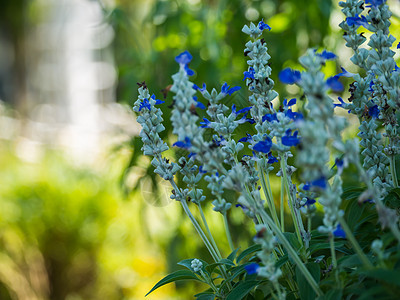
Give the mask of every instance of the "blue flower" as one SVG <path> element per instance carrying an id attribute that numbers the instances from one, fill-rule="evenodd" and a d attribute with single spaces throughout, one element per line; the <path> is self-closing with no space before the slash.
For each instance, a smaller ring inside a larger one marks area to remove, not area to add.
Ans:
<path id="1" fill-rule="evenodd" d="M 217 138 L 212 139 L 212 141 L 214 144 L 215 145 L 219 147 L 220 146 L 226 144 L 226 140 L 225 139 L 221 134 L 220 139 L 219 141 Z M 217 137 L 216 134 L 215 136 Z"/>
<path id="2" fill-rule="evenodd" d="M 374 106 L 369 107 L 368 112 L 371 117 L 376 119 L 377 118 L 378 118 L 380 111 L 377 105 L 372 105 Z"/>
<path id="3" fill-rule="evenodd" d="M 251 79 L 255 79 L 254 74 L 255 76 L 255 72 L 253 67 L 251 67 L 250 66 L 249 71 L 246 71 L 242 74 L 244 74 L 244 78 L 243 81 L 247 79 L 247 78 Z"/>
<path id="4" fill-rule="evenodd" d="M 231 109 L 232 113 L 236 114 L 237 115 L 242 114 L 240 113 L 245 113 L 251 110 L 252 106 L 248 107 L 246 107 L 237 111 L 236 110 L 236 106 L 237 105 L 233 104 Z"/>
<path id="5" fill-rule="evenodd" d="M 286 98 L 285 100 L 284 98 L 283 102 L 283 106 L 286 108 L 288 108 L 296 104 L 296 98 L 291 99 L 288 103 Z"/>
<path id="6" fill-rule="evenodd" d="M 203 118 L 203 121 L 205 122 L 200 122 L 201 128 L 210 128 L 211 121 L 207 120 L 209 119 Z"/>
<path id="7" fill-rule="evenodd" d="M 151 110 L 151 106 L 149 100 L 146 98 L 144 98 L 142 102 L 140 104 L 139 109 L 139 113 L 143 108 L 147 108 L 150 112 Z"/>
<path id="8" fill-rule="evenodd" d="M 262 31 L 265 29 L 268 29 L 270 32 L 271 28 L 271 27 L 265 23 L 263 22 L 263 18 L 258 24 L 258 28 Z"/>
<path id="9" fill-rule="evenodd" d="M 338 99 L 340 103 L 338 104 L 334 104 L 334 107 L 339 107 L 344 108 L 345 103 L 346 104 L 341 97 L 338 97 Z"/>
<path id="10" fill-rule="evenodd" d="M 152 99 L 156 101 L 155 104 L 156 105 L 162 104 L 166 102 L 158 99 L 157 100 L 154 94 L 151 96 Z"/>
<path id="11" fill-rule="evenodd" d="M 196 103 L 196 107 L 201 108 L 199 109 L 204 109 L 206 108 L 204 104 L 197 100 L 199 99 L 195 96 L 193 96 L 193 99 Z"/>
<path id="12" fill-rule="evenodd" d="M 252 140 L 252 136 L 250 134 L 246 133 L 246 137 L 244 137 L 238 140 L 238 142 L 250 142 Z"/>
<path id="13" fill-rule="evenodd" d="M 307 199 L 304 205 L 302 206 L 306 206 L 308 207 L 316 203 L 316 200 L 315 199 L 311 199 L 307 197 L 305 198 Z"/>
<path id="14" fill-rule="evenodd" d="M 249 275 L 257 274 L 258 270 L 261 267 L 256 263 L 252 263 L 248 265 L 247 265 L 244 267 L 246 271 Z"/>
<path id="15" fill-rule="evenodd" d="M 342 228 L 340 224 L 341 223 L 339 223 L 336 228 L 333 232 L 333 233 L 335 237 L 346 238 L 346 234 L 345 232 Z"/>
<path id="16" fill-rule="evenodd" d="M 365 0 L 366 5 L 367 4 L 371 4 L 366 6 L 367 7 L 373 7 L 371 6 L 375 7 L 379 6 L 385 3 L 387 1 L 385 0 Z"/>
<path id="17" fill-rule="evenodd" d="M 316 54 L 320 57 L 326 60 L 330 60 L 336 58 L 336 55 L 334 53 L 324 50 L 323 51 L 321 54 Z"/>
<path id="18" fill-rule="evenodd" d="M 172 145 L 180 148 L 186 149 L 190 148 L 192 146 L 191 143 L 190 139 L 187 137 L 185 137 L 185 141 L 178 141 Z"/>
<path id="19" fill-rule="evenodd" d="M 262 122 L 269 121 L 267 122 L 278 121 L 276 113 L 272 114 L 267 114 L 262 117 Z"/>
<path id="20" fill-rule="evenodd" d="M 375 91 L 373 89 L 374 83 L 372 79 L 369 84 L 369 88 L 368 91 L 372 93 Z"/>
<path id="21" fill-rule="evenodd" d="M 282 138 L 282 144 L 289 147 L 298 145 L 300 142 L 300 138 L 297 137 L 298 133 L 298 131 L 295 131 L 293 134 L 293 136 L 290 135 L 292 130 L 291 129 L 287 129 L 289 130 L 286 130 L 285 134 Z"/>
<path id="22" fill-rule="evenodd" d="M 203 168 L 202 164 L 199 168 L 199 173 L 203 173 L 201 174 L 207 173 L 207 171 L 203 169 Z"/>
<path id="23" fill-rule="evenodd" d="M 298 112 L 294 112 L 290 109 L 289 109 L 285 112 L 285 116 L 294 121 L 298 120 L 303 119 L 303 115 L 302 114 Z"/>
<path id="24" fill-rule="evenodd" d="M 280 72 L 278 76 L 280 81 L 283 83 L 288 84 L 293 84 L 298 82 L 301 78 L 301 74 L 299 71 L 290 69 L 291 68 L 286 68 Z"/>
<path id="25" fill-rule="evenodd" d="M 261 141 L 257 143 L 253 146 L 253 150 L 264 153 L 269 153 L 272 146 L 272 140 L 267 136 L 265 140 L 266 141 Z"/>
<path id="26" fill-rule="evenodd" d="M 342 67 L 341 68 L 342 72 L 334 76 L 341 77 L 352 77 L 356 75 L 356 74 L 348 72 L 347 70 Z"/>
<path id="27" fill-rule="evenodd" d="M 197 155 L 197 154 L 193 152 L 190 152 L 188 155 L 189 160 L 192 156 L 193 157 Z"/>
<path id="28" fill-rule="evenodd" d="M 181 65 L 182 66 L 184 66 L 184 68 L 188 76 L 192 76 L 194 73 L 193 71 L 188 68 L 188 63 L 192 60 L 192 56 L 188 51 L 184 51 L 184 52 L 175 57 L 175 61 Z"/>
<path id="29" fill-rule="evenodd" d="M 362 17 L 355 16 L 357 17 L 347 17 L 346 19 L 346 23 L 350 26 L 363 26 L 364 28 L 368 27 L 368 22 L 365 16 L 360 16 Z"/>
<path id="30" fill-rule="evenodd" d="M 202 93 L 206 91 L 206 85 L 207 84 L 203 83 L 202 88 L 198 87 L 196 84 L 193 84 L 193 89 L 200 91 Z"/>
<path id="31" fill-rule="evenodd" d="M 311 190 L 311 189 L 316 187 L 321 189 L 325 189 L 326 187 L 327 182 L 325 177 L 323 176 L 321 176 L 321 177 L 311 182 L 307 182 L 306 185 L 305 183 L 302 189 L 305 191 L 307 191 Z"/>
<path id="32" fill-rule="evenodd" d="M 267 163 L 271 164 L 280 161 L 275 157 L 273 156 L 271 152 L 269 152 L 268 155 L 268 159 Z"/>
<path id="33" fill-rule="evenodd" d="M 189 63 L 192 59 L 192 56 L 187 50 L 175 57 L 175 61 L 180 64 L 185 64 L 185 65 Z"/>
<path id="34" fill-rule="evenodd" d="M 333 77 L 329 77 L 326 82 L 327 86 L 332 89 L 332 91 L 336 92 L 340 92 L 343 91 L 344 87 L 342 83 L 338 80 L 340 78 L 336 76 L 331 76 Z"/>
<path id="35" fill-rule="evenodd" d="M 243 124 L 243 123 L 247 122 L 251 124 L 254 124 L 255 123 L 254 119 L 250 118 L 247 118 L 248 113 L 245 113 L 241 119 L 237 121 L 239 124 Z"/>
<path id="36" fill-rule="evenodd" d="M 241 87 L 239 86 L 237 86 L 230 88 L 230 86 L 226 83 L 225 82 L 221 88 L 221 93 L 226 94 L 232 95 L 232 93 L 236 91 L 241 89 Z"/>
<path id="37" fill-rule="evenodd" d="M 397 45 L 397 49 L 400 49 L 400 41 Z"/>
<path id="38" fill-rule="evenodd" d="M 322 188 L 320 189 L 325 189 L 326 187 L 327 182 L 325 177 L 323 176 L 311 182 L 311 184 L 312 186 Z"/>

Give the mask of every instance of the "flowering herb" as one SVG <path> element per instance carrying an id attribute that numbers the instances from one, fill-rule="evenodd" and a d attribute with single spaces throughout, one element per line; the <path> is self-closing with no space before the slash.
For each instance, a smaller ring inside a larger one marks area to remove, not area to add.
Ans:
<path id="1" fill-rule="evenodd" d="M 298 96 L 302 100 L 295 112 L 296 98 L 283 100 L 277 110 L 278 93 L 273 89 L 275 74 L 269 64 L 270 56 L 262 34 L 272 29 L 262 20 L 257 24 L 245 25 L 242 30 L 250 39 L 245 46 L 248 68 L 243 75 L 249 94 L 247 106 L 239 110 L 235 104 L 228 108 L 226 98 L 241 88 L 224 83 L 219 93 L 215 88 L 208 92 L 205 83 L 200 87 L 190 82 L 189 77 L 195 73 L 187 67 L 193 58 L 187 50 L 175 58 L 180 70 L 174 75 L 171 91 L 175 94 L 171 122 L 178 141 L 172 145 L 189 151 L 189 155 L 181 156 L 177 165 L 161 155 L 169 148 L 158 134 L 164 130 L 162 112 L 156 105 L 163 103 L 149 94 L 147 87 L 141 83 L 134 109 L 142 126 L 143 153 L 153 157 L 151 162 L 157 174 L 172 184 L 171 198 L 181 205 L 210 255 L 212 261 L 210 265 L 199 259 L 184 260 L 179 264 L 189 269 L 175 272 L 162 279 L 150 292 L 166 283 L 185 278 L 203 282 L 211 288 L 195 296 L 210 299 L 265 298 L 284 299 L 289 295 L 303 299 L 326 299 L 339 285 L 342 298 L 378 297 L 389 298 L 398 292 L 390 288 L 393 283 L 383 272 L 399 272 L 400 261 L 394 244 L 400 244 L 398 205 L 392 198 L 398 188 L 396 161 L 400 154 L 400 127 L 397 121 L 400 76 L 391 48 L 395 40 L 389 31 L 391 13 L 385 1 L 365 1 L 369 8 L 368 14 L 364 17 L 364 1 L 347 0 L 339 2 L 345 17 L 340 26 L 345 32 L 346 44 L 354 53 L 350 61 L 363 70 L 361 74 L 349 72 L 342 67 L 340 73 L 326 79 L 323 69 L 326 61 L 335 59 L 337 55 L 327 50 L 320 52 L 310 48 L 299 60 L 304 72 L 287 68 L 278 73 L 279 80 L 286 84 L 296 84 L 301 90 Z M 232 238 L 229 209 L 239 206 L 255 227 L 254 245 L 238 254 L 238 241 Z M 211 202 L 214 211 L 222 215 L 226 238 L 231 254 L 214 237 L 203 210 L 203 202 Z M 360 122 L 358 139 L 344 139 L 342 133 L 348 124 L 344 118 L 333 113 L 335 107 L 340 107 L 357 116 Z M 340 77 L 353 78 L 349 88 L 350 98 L 345 102 L 340 96 L 334 104 L 330 93 L 344 91 Z M 237 127 L 246 122 L 250 123 L 252 132 L 239 139 Z M 368 40 L 358 30 L 361 25 L 372 32 L 368 42 L 369 49 L 360 46 Z M 198 90 L 208 102 L 207 109 L 194 95 Z M 280 181 L 281 190 L 277 193 L 272 188 L 271 179 Z M 197 107 L 207 110 L 201 119 L 193 109 Z M 370 202 L 368 209 L 360 208 L 364 202 Z M 380 235 L 385 237 L 385 244 L 379 242 Z M 336 156 L 335 160 L 335 169 L 329 162 Z M 346 238 L 346 244 L 334 238 Z M 358 179 L 361 183 L 356 186 L 350 186 Z M 192 214 L 195 205 L 199 214 Z M 377 213 L 380 226 L 376 226 Z M 299 179 L 306 184 L 297 184 Z M 297 147 L 294 154 L 291 147 Z M 321 274 L 321 281 L 315 280 Z M 208 192 L 202 190 L 207 186 Z"/>

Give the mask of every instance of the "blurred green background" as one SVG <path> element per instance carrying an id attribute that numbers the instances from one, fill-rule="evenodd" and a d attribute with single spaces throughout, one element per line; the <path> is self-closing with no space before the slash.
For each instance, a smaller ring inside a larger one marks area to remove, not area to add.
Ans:
<path id="1" fill-rule="evenodd" d="M 149 158 L 141 156 L 141 143 L 131 107 L 137 95 L 137 82 L 145 81 L 151 92 L 162 99 L 161 90 L 172 83 L 171 76 L 179 69 L 173 58 L 186 49 L 194 56 L 190 67 L 197 72 L 191 80 L 200 85 L 205 81 L 209 88 L 219 88 L 226 81 L 230 85 L 240 85 L 243 89 L 229 100 L 241 107 L 246 106 L 246 89 L 242 80 L 246 62 L 243 52 L 246 37 L 241 31 L 243 25 L 263 19 L 273 29 L 263 35 L 268 46 L 276 89 L 281 95 L 298 96 L 296 88 L 279 84 L 277 73 L 287 65 L 296 66 L 298 57 L 309 47 L 324 48 L 339 54 L 339 63 L 352 71 L 356 71 L 348 61 L 349 53 L 344 46 L 338 26 L 342 19 L 336 1 L 274 0 L 204 0 L 122 0 L 110 1 L 70 0 L 67 7 L 77 6 L 73 12 L 87 16 L 83 4 L 90 4 L 101 18 L 98 27 L 107 25 L 112 31 L 110 42 L 104 46 L 92 47 L 86 59 L 107 62 L 111 74 L 115 74 L 109 85 L 97 88 L 94 100 L 102 112 L 93 123 L 102 130 L 95 133 L 99 138 L 91 146 L 97 150 L 85 148 L 83 157 L 71 150 L 73 132 L 77 127 L 71 98 L 64 88 L 71 78 L 58 71 L 42 81 L 35 82 L 47 74 L 42 62 L 51 62 L 57 67 L 73 59 L 75 51 L 57 58 L 64 48 L 69 50 L 70 44 L 57 40 L 58 52 L 45 48 L 53 43 L 51 37 L 38 30 L 51 20 L 62 29 L 73 13 L 59 8 L 61 0 L 5 0 L 0 13 L 0 299 L 141 299 L 160 278 L 177 268 L 176 263 L 182 259 L 200 257 L 207 260 L 209 256 L 179 206 L 169 200 L 169 188 L 154 175 Z M 191 295 L 203 288 L 192 284 L 173 284 L 162 287 L 146 299 L 191 299 Z M 236 245 L 245 248 L 251 242 L 252 226 L 239 210 L 232 210 L 230 217 Z M 207 215 L 218 240 L 222 241 L 223 252 L 227 256 L 228 246 L 223 236 L 222 221 L 207 202 Z M 392 32 L 399 32 L 398 3 L 392 2 L 397 9 Z M 169 106 L 173 96 L 167 95 L 165 107 L 165 120 L 169 119 Z M 327 73 L 335 73 L 340 66 L 334 63 L 327 65 Z M 170 124 L 166 121 L 165 140 L 171 137 Z M 77 108 L 84 121 L 89 110 Z M 53 78 L 59 79 L 50 89 L 46 87 Z M 51 114 L 53 105 L 61 113 Z M 109 36 L 100 34 L 100 43 Z M 70 34 L 79 37 L 79 30 Z M 176 153 L 168 151 L 173 159 Z"/>

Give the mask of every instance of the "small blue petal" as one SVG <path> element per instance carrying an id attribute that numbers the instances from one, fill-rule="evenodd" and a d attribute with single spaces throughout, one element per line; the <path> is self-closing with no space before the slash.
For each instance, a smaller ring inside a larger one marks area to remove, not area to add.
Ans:
<path id="1" fill-rule="evenodd" d="M 368 109 L 369 115 L 374 118 L 376 118 L 374 119 L 378 118 L 380 111 L 377 105 L 374 105 Z"/>
<path id="2" fill-rule="evenodd" d="M 192 60 L 192 56 L 188 51 L 184 51 L 184 52 L 175 57 L 175 61 L 180 64 L 184 64 L 186 65 Z"/>
<path id="3" fill-rule="evenodd" d="M 334 76 L 341 77 L 352 77 L 356 75 L 356 74 L 348 72 L 347 70 L 342 67 L 341 68 L 342 72 Z"/>
<path id="4" fill-rule="evenodd" d="M 211 123 L 208 119 L 204 118 L 203 119 L 204 122 L 200 122 L 201 128 L 210 128 L 210 125 Z"/>
<path id="5" fill-rule="evenodd" d="M 203 173 L 201 174 L 207 173 L 207 171 L 203 169 L 203 166 L 200 166 L 199 169 L 199 173 Z"/>
<path id="6" fill-rule="evenodd" d="M 246 271 L 249 275 L 257 274 L 257 272 L 260 267 L 257 263 L 252 263 L 244 267 Z"/>
<path id="7" fill-rule="evenodd" d="M 377 7 L 385 3 L 387 1 L 385 0 L 365 0 L 366 5 L 367 4 L 371 4 L 366 6 L 367 7 L 372 7 L 370 6 Z"/>
<path id="8" fill-rule="evenodd" d="M 331 88 L 333 92 L 339 92 L 343 91 L 344 87 L 342 83 L 339 81 L 337 76 L 331 76 L 333 77 L 329 77 L 326 82 L 327 86 Z"/>
<path id="9" fill-rule="evenodd" d="M 397 49 L 400 49 L 400 41 L 397 45 Z"/>
<path id="10" fill-rule="evenodd" d="M 290 69 L 291 68 L 286 68 L 280 72 L 278 76 L 281 82 L 287 84 L 293 84 L 298 82 L 301 78 L 301 74 L 299 71 Z"/>
<path id="11" fill-rule="evenodd" d="M 303 205 L 306 206 L 310 206 L 316 203 L 316 200 L 315 199 L 311 199 L 307 197 L 307 200 L 305 204 Z"/>
<path id="12" fill-rule="evenodd" d="M 346 19 L 346 23 L 350 26 L 359 26 L 368 27 L 368 22 L 365 16 L 360 16 L 362 17 L 355 16 L 357 17 L 349 17 Z"/>
<path id="13" fill-rule="evenodd" d="M 263 20 L 261 20 L 258 25 L 258 28 L 261 30 L 268 29 L 270 32 L 271 28 L 271 27 L 265 23 L 264 24 Z"/>
<path id="14" fill-rule="evenodd" d="M 292 146 L 297 146 L 300 142 L 300 138 L 297 137 L 298 133 L 298 131 L 294 132 L 293 136 L 290 135 L 291 131 L 289 128 L 286 132 L 286 133 L 282 138 L 282 143 L 283 145 L 291 147 Z"/>
<path id="15" fill-rule="evenodd" d="M 342 228 L 340 224 L 341 223 L 339 223 L 336 228 L 333 232 L 334 236 L 342 238 L 346 238 L 346 234 L 344 230 Z"/>
<path id="16" fill-rule="evenodd" d="M 151 106 L 149 100 L 146 98 L 145 97 L 141 103 L 140 102 L 139 109 L 139 113 L 143 108 L 147 108 L 150 112 L 151 110 Z"/>
<path id="17" fill-rule="evenodd" d="M 250 134 L 246 133 L 247 136 L 242 138 L 237 141 L 239 142 L 248 142 L 252 140 L 252 136 Z"/>
<path id="18" fill-rule="evenodd" d="M 269 121 L 267 122 L 278 121 L 276 113 L 272 114 L 267 114 L 262 117 L 262 122 Z"/>
<path id="19" fill-rule="evenodd" d="M 187 137 L 185 137 L 185 141 L 178 141 L 172 145 L 174 146 L 185 149 L 187 149 L 191 147 L 191 142 L 189 138 Z"/>
<path id="20" fill-rule="evenodd" d="M 253 150 L 264 153 L 269 153 L 272 146 L 272 142 L 270 138 L 268 136 L 265 141 L 261 141 L 257 143 L 253 146 Z"/>
<path id="21" fill-rule="evenodd" d="M 255 79 L 254 74 L 255 76 L 255 72 L 253 67 L 251 67 L 250 66 L 249 71 L 246 71 L 242 74 L 244 74 L 244 78 L 243 81 L 247 79 L 247 78 L 250 79 Z"/>
<path id="22" fill-rule="evenodd" d="M 271 152 L 269 152 L 268 155 L 268 159 L 267 163 L 271 164 L 280 161 L 275 157 L 273 156 Z"/>
<path id="23" fill-rule="evenodd" d="M 245 113 L 251 110 L 252 108 L 252 106 L 248 107 L 247 107 L 240 110 L 235 113 L 237 114 Z"/>
<path id="24" fill-rule="evenodd" d="M 336 55 L 334 53 L 324 50 L 323 51 L 321 54 L 317 54 L 317 55 L 326 60 L 330 60 L 336 58 Z"/>
<path id="25" fill-rule="evenodd" d="M 292 98 L 294 99 L 291 99 L 287 105 L 287 107 L 290 107 L 296 104 L 296 98 Z"/>
<path id="26" fill-rule="evenodd" d="M 311 182 L 311 185 L 317 187 L 322 188 L 320 189 L 325 189 L 326 187 L 327 181 L 326 183 L 326 178 L 323 176 Z"/>

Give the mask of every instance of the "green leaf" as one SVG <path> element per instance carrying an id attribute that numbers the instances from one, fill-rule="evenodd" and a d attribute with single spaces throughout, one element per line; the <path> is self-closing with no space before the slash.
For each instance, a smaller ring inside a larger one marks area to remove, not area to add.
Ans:
<path id="1" fill-rule="evenodd" d="M 387 283 L 395 285 L 399 287 L 400 287 L 400 279 L 399 281 L 400 275 L 400 271 L 393 270 L 377 269 L 373 269 L 375 270 L 371 270 L 360 272 L 362 273 L 369 277 L 386 282 Z"/>
<path id="2" fill-rule="evenodd" d="M 193 272 L 185 270 L 179 270 L 177 271 L 172 273 L 168 275 L 159 281 L 145 296 L 149 295 L 152 292 L 162 286 L 166 284 L 180 280 L 185 280 L 187 279 L 200 281 L 198 277 Z"/>
<path id="3" fill-rule="evenodd" d="M 299 242 L 295 233 L 287 232 L 285 232 L 283 233 L 285 237 L 289 242 L 294 249 L 298 251 L 301 247 L 300 243 Z"/>
<path id="4" fill-rule="evenodd" d="M 258 285 L 261 282 L 259 281 L 242 281 L 237 284 L 227 296 L 226 300 L 240 300 L 252 291 L 254 287 Z"/>
<path id="5" fill-rule="evenodd" d="M 342 295 L 343 291 L 342 289 L 330 289 L 322 298 L 321 296 L 321 300 L 340 300 L 342 299 Z"/>
<path id="6" fill-rule="evenodd" d="M 238 264 L 244 257 L 245 257 L 256 252 L 261 250 L 261 245 L 259 244 L 255 244 L 246 249 L 238 255 L 237 259 L 236 260 Z"/>
<path id="7" fill-rule="evenodd" d="M 288 261 L 288 254 L 286 254 L 281 257 L 279 259 L 276 263 L 275 266 L 277 268 L 279 268 Z"/>
<path id="8" fill-rule="evenodd" d="M 215 294 L 213 293 L 204 292 L 202 293 L 201 293 L 194 295 L 196 298 L 196 300 L 214 300 L 215 298 Z"/>
<path id="9" fill-rule="evenodd" d="M 396 209 L 398 209 L 400 206 L 400 188 L 395 188 L 391 190 L 390 191 L 384 200 L 385 204 L 391 208 Z"/>
<path id="10" fill-rule="evenodd" d="M 362 214 L 366 206 L 364 205 L 360 206 L 358 202 L 358 200 L 353 200 L 346 208 L 346 217 L 347 223 L 352 231 L 355 227 L 357 225 L 358 221 Z"/>
<path id="11" fill-rule="evenodd" d="M 299 288 L 300 298 L 303 300 L 313 300 L 317 297 L 313 289 L 308 282 L 299 268 L 296 267 L 296 280 L 298 284 Z M 305 265 L 317 283 L 320 281 L 320 269 L 319 264 L 315 263 L 307 263 Z"/>
<path id="12" fill-rule="evenodd" d="M 312 245 L 309 248 L 310 253 L 312 254 L 317 251 L 319 250 L 326 249 L 330 249 L 330 243 L 320 243 Z M 334 243 L 335 245 L 335 249 L 339 251 L 341 251 L 337 248 L 343 247 L 346 243 L 346 241 L 339 241 Z"/>
<path id="13" fill-rule="evenodd" d="M 240 248 L 235 249 L 231 254 L 228 254 L 230 255 L 226 258 L 229 260 L 233 262 L 236 257 L 237 253 L 238 252 Z"/>
<path id="14" fill-rule="evenodd" d="M 211 274 L 216 267 L 221 265 L 234 266 L 236 265 L 230 260 L 226 259 L 222 259 L 216 263 L 211 264 L 207 265 L 206 264 L 205 270 Z"/>

